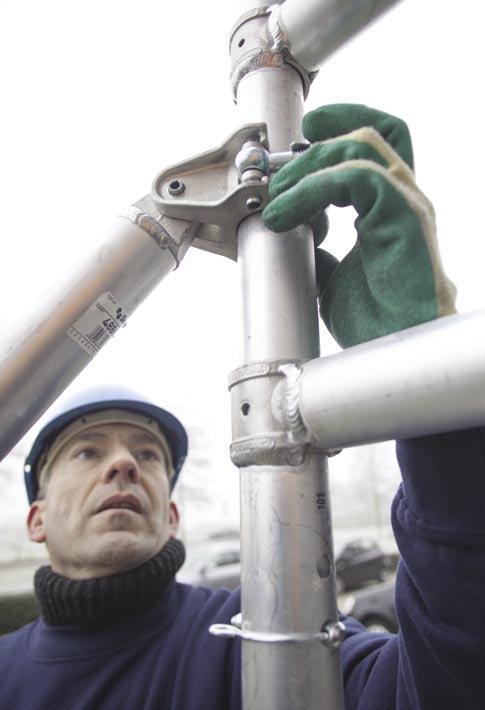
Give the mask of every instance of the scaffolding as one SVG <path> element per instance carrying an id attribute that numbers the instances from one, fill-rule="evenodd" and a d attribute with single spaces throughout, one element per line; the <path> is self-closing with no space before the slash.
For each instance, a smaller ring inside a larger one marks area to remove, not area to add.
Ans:
<path id="1" fill-rule="evenodd" d="M 268 6 L 259 0 L 250 1 L 231 32 L 232 88 L 237 104 L 240 127 L 217 148 L 163 170 L 154 180 L 152 191 L 119 217 L 96 251 L 61 285 L 27 329 L 6 345 L 0 364 L 0 456 L 4 456 L 150 293 L 181 262 L 190 245 L 239 261 L 244 315 L 242 365 L 230 375 L 233 431 L 231 458 L 241 472 L 242 614 L 230 624 L 211 628 L 215 634 L 243 639 L 243 701 L 245 710 L 343 710 L 343 695 L 339 650 L 345 631 L 337 615 L 330 503 L 327 478 L 328 456 L 343 447 L 464 428 L 485 423 L 483 314 L 454 315 L 361 345 L 324 359 L 320 357 L 312 227 L 305 225 L 278 235 L 263 226 L 260 213 L 267 203 L 270 176 L 298 153 L 304 102 L 318 68 L 337 48 L 395 4 L 397 0 L 288 0 Z"/>

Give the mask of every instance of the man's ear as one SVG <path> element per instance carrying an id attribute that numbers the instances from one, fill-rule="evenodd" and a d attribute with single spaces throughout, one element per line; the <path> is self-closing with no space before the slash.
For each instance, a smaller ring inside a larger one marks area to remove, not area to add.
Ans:
<path id="1" fill-rule="evenodd" d="M 32 541 L 40 543 L 44 543 L 46 541 L 45 526 L 45 500 L 38 500 L 31 504 L 27 518 L 27 526 L 29 538 Z"/>
<path id="2" fill-rule="evenodd" d="M 169 516 L 169 523 L 170 537 L 176 537 L 178 530 L 180 517 L 178 509 L 176 504 L 172 501 L 170 501 Z"/>

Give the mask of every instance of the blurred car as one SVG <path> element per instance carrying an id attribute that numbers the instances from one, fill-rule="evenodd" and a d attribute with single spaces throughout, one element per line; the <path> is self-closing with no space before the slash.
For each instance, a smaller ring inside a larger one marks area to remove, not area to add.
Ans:
<path id="1" fill-rule="evenodd" d="M 240 585 L 240 538 L 233 536 L 226 538 L 216 536 L 208 541 L 189 545 L 187 549 L 187 560 L 177 575 L 177 580 L 196 586 L 204 586 L 214 589 L 223 588 L 233 589 Z M 359 539 L 346 544 L 336 559 L 337 589 L 338 593 L 361 586 L 367 582 L 384 579 L 389 568 L 389 559 L 373 539 Z"/>
<path id="2" fill-rule="evenodd" d="M 347 543 L 335 560 L 337 592 L 339 595 L 346 590 L 357 588 L 370 581 L 384 581 L 391 565 L 390 557 L 385 554 L 375 540 L 368 538 L 362 538 Z"/>
<path id="3" fill-rule="evenodd" d="M 232 538 L 226 539 L 212 539 L 202 543 L 197 543 L 187 546 L 187 560 L 177 574 L 178 581 L 197 586 L 204 586 L 213 589 L 226 588 L 232 590 L 240 585 L 240 547 L 239 538 Z"/>
<path id="4" fill-rule="evenodd" d="M 369 631 L 378 632 L 386 632 L 397 633 L 398 629 L 398 623 L 395 606 L 395 585 L 393 581 L 382 584 L 370 586 L 350 594 L 345 598 L 341 606 L 342 613 L 352 616 L 360 621 Z"/>

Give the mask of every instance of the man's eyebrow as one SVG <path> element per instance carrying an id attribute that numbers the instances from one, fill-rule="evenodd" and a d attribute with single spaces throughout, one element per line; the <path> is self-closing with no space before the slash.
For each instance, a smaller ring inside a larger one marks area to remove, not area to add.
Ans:
<path id="1" fill-rule="evenodd" d="M 80 433 L 72 437 L 72 441 L 87 441 L 98 440 L 103 438 L 106 439 L 108 435 L 102 432 L 80 432 Z"/>
<path id="2" fill-rule="evenodd" d="M 132 434 L 131 434 L 130 438 L 136 443 L 148 443 L 155 444 L 162 448 L 162 447 L 158 439 L 153 435 L 148 432 L 137 432 Z"/>
<path id="3" fill-rule="evenodd" d="M 75 445 L 81 442 L 91 442 L 109 439 L 109 435 L 104 432 L 93 432 L 85 431 L 73 436 L 68 445 Z M 148 432 L 141 431 L 131 433 L 129 436 L 130 441 L 134 444 L 149 444 L 156 445 L 163 452 L 163 447 L 157 437 Z"/>

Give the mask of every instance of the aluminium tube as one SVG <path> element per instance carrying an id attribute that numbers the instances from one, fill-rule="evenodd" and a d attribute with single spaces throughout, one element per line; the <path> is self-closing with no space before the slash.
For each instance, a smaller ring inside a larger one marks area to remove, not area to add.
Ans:
<path id="1" fill-rule="evenodd" d="M 243 641 L 243 710 L 343 710 L 343 694 L 339 651 L 315 640 L 272 642 L 276 635 L 315 634 L 337 619 L 334 577 L 333 548 L 327 478 L 327 457 L 313 453 L 300 465 L 250 465 L 241 469 L 242 627 L 246 637 Z M 305 360 L 316 357 L 319 351 L 313 240 L 309 227 L 302 227 L 283 234 L 275 234 L 264 228 L 260 216 L 254 215 L 243 222 L 238 229 L 238 258 L 242 280 L 244 347 L 244 364 L 283 359 Z M 271 152 L 286 151 L 292 141 L 301 140 L 300 127 L 303 108 L 302 83 L 297 72 L 288 66 L 280 68 L 264 68 L 248 73 L 239 84 L 237 98 L 241 122 L 263 121 L 267 122 Z M 256 639 L 247 639 L 254 632 Z"/>
<path id="2" fill-rule="evenodd" d="M 279 35 L 292 56 L 309 72 L 317 71 L 326 59 L 355 35 L 401 0 L 287 0 L 273 10 L 274 15 L 269 24 L 275 41 Z"/>
<path id="3" fill-rule="evenodd" d="M 485 424 L 485 311 L 449 316 L 356 346 L 335 355 L 305 363 L 300 377 L 298 403 L 301 416 L 315 446 L 325 450 L 400 438 L 407 438 L 472 427 Z"/>
<path id="4" fill-rule="evenodd" d="M 4 457 L 51 404 L 91 360 L 99 350 L 125 323 L 126 319 L 164 277 L 176 267 L 177 259 L 163 239 L 162 230 L 153 219 L 132 207 L 127 216 L 118 218 L 98 247 L 79 264 L 60 286 L 51 291 L 47 300 L 29 322 L 20 325 L 12 335 L 4 340 L 0 357 L 0 459 Z M 188 230 L 187 241 L 192 236 Z"/>

